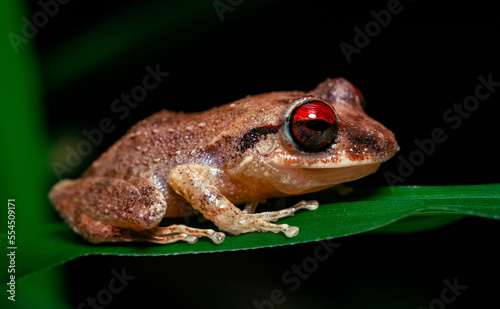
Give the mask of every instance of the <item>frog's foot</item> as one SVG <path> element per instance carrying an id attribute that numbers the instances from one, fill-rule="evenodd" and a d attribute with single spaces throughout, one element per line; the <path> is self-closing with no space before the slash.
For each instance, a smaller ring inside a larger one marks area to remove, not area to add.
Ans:
<path id="1" fill-rule="evenodd" d="M 301 209 L 314 210 L 318 208 L 319 204 L 316 200 L 307 201 L 303 200 L 293 206 L 288 208 L 276 211 L 265 212 L 253 214 L 254 216 L 264 220 L 273 222 L 281 218 L 286 217 L 293 216 L 295 212 Z"/>
<path id="2" fill-rule="evenodd" d="M 182 225 L 173 225 L 168 227 L 156 227 L 151 229 L 138 232 L 136 236 L 137 240 L 142 240 L 150 242 L 165 244 L 175 242 L 181 240 L 191 244 L 196 242 L 199 238 L 204 236 L 209 238 L 216 244 L 222 243 L 225 239 L 225 233 L 217 232 L 211 229 L 202 229 L 192 228 Z"/>
<path id="3" fill-rule="evenodd" d="M 229 221 L 219 221 L 218 225 L 220 229 L 228 232 L 234 235 L 253 232 L 262 232 L 283 233 L 289 238 L 295 237 L 299 232 L 299 228 L 294 226 L 290 226 L 287 224 L 275 224 L 268 221 L 259 217 L 260 214 L 251 214 L 239 213 L 233 220 Z"/>
<path id="4" fill-rule="evenodd" d="M 289 238 L 295 237 L 299 233 L 299 228 L 285 224 L 277 225 L 278 224 L 269 223 L 276 221 L 281 218 L 293 216 L 295 212 L 301 209 L 314 210 L 318 208 L 318 202 L 314 200 L 310 201 L 305 201 L 303 200 L 291 207 L 282 210 L 258 213 L 250 214 L 243 212 L 239 214 L 237 218 L 230 228 L 234 228 L 234 231 L 229 231 L 236 234 L 255 231 L 270 232 L 277 233 L 282 232 Z"/>

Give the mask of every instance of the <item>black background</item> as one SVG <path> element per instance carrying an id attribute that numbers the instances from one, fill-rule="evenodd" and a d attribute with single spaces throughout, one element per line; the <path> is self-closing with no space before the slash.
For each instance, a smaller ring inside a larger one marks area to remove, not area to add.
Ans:
<path id="1" fill-rule="evenodd" d="M 221 22 L 213 5 L 207 6 L 202 27 L 194 20 L 186 20 L 178 34 L 189 33 L 172 42 L 157 35 L 140 47 L 111 59 L 98 68 L 58 88 L 46 87 L 46 118 L 55 140 L 96 127 L 103 117 L 117 119 L 109 107 L 112 101 L 142 81 L 145 66 L 158 64 L 171 74 L 124 121 L 114 121 L 117 127 L 71 177 L 77 177 L 89 163 L 138 121 L 161 109 L 199 111 L 236 100 L 246 95 L 281 90 L 309 90 L 328 77 L 344 77 L 356 85 L 366 97 L 366 112 L 393 131 L 401 148 L 397 156 L 407 159 L 417 148 L 415 139 L 426 140 L 437 127 L 443 129 L 447 137 L 404 181 L 404 185 L 466 185 L 498 182 L 497 145 L 500 87 L 454 130 L 443 118 L 445 112 L 475 92 L 479 75 L 500 82 L 498 35 L 500 23 L 493 5 L 477 1 L 454 5 L 413 0 L 400 1 L 401 13 L 391 15 L 391 21 L 348 61 L 339 46 L 343 42 L 354 45 L 355 27 L 362 29 L 375 18 L 369 12 L 385 9 L 390 1 L 343 2 L 337 1 L 277 1 L 259 8 L 247 0 L 225 13 Z M 284 272 L 310 256 L 318 244 L 314 243 L 284 247 L 225 253 L 163 257 L 83 257 L 67 264 L 68 300 L 74 307 L 109 283 L 111 269 L 126 267 L 128 273 L 136 276 L 124 293 L 116 295 L 108 307 L 137 305 L 188 308 L 203 306 L 222 308 L 256 308 L 252 302 L 266 300 L 274 289 L 283 290 L 286 301 L 275 308 L 426 308 L 432 300 L 440 297 L 446 279 L 467 285 L 467 289 L 446 308 L 471 308 L 498 305 L 498 236 L 500 228 L 497 222 L 478 218 L 468 218 L 450 226 L 427 232 L 401 235 L 366 234 L 335 239 L 341 245 L 327 261 L 320 263 L 317 270 L 294 291 L 281 278 Z M 35 44 L 42 63 L 42 74 L 50 70 L 44 57 L 50 50 L 121 10 L 139 2 L 122 0 L 119 4 L 94 0 L 69 3 L 37 36 Z M 376 174 L 351 184 L 355 186 L 387 186 L 384 171 L 397 173 L 400 162 L 396 156 Z M 39 9 L 35 1 L 31 1 L 33 12 Z"/>

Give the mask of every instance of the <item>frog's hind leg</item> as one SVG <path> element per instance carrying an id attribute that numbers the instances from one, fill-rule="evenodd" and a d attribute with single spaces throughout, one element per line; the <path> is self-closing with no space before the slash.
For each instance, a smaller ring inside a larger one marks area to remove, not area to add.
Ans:
<path id="1" fill-rule="evenodd" d="M 184 241 L 190 244 L 196 243 L 198 239 L 203 236 L 209 237 L 214 243 L 219 244 L 225 240 L 225 234 L 209 230 L 190 228 L 183 225 L 174 225 L 166 227 L 153 227 L 155 228 L 139 231 L 128 228 L 121 228 L 105 224 L 93 219 L 81 212 L 78 218 L 79 222 L 77 226 L 80 227 L 80 231 L 76 231 L 92 243 L 113 242 L 126 242 L 139 241 L 156 243 L 161 244 L 167 244 L 179 241 Z"/>
<path id="2" fill-rule="evenodd" d="M 166 227 L 156 227 L 152 229 L 139 232 L 136 233 L 136 238 L 151 242 L 159 243 L 163 244 L 173 242 L 179 240 L 183 240 L 189 243 L 193 243 L 197 241 L 199 237 L 203 237 L 204 236 L 209 238 L 216 244 L 222 243 L 225 239 L 225 233 L 217 232 L 211 229 L 202 229 L 192 228 L 182 225 L 173 225 Z"/>
<path id="3" fill-rule="evenodd" d="M 139 231 L 131 228 L 122 228 L 103 223 L 87 215 L 76 208 L 70 208 L 66 207 L 62 213 L 65 218 L 71 218 L 71 222 L 68 222 L 75 232 L 76 232 L 92 243 L 96 244 L 106 242 L 123 242 L 142 241 L 163 244 L 167 244 L 179 241 L 184 241 L 191 244 L 196 242 L 200 237 L 205 236 L 209 237 L 214 243 L 218 244 L 225 240 L 225 235 L 211 230 L 195 229 L 189 228 L 183 225 L 174 225 L 167 227 L 156 227 L 149 229 Z"/>
<path id="4" fill-rule="evenodd" d="M 90 242 L 96 244 L 106 242 L 123 242 L 142 241 L 163 244 L 167 244 L 179 241 L 184 241 L 191 244 L 196 242 L 200 236 L 206 236 L 207 233 L 185 230 L 181 226 L 157 227 L 150 229 L 139 231 L 129 228 L 122 228 L 103 223 L 89 216 L 74 207 L 73 209 L 69 210 L 74 221 L 70 224 L 75 231 Z M 67 216 L 68 209 L 65 214 Z"/>
<path id="5" fill-rule="evenodd" d="M 149 181 L 141 178 L 135 177 L 126 180 L 114 178 L 113 177 L 86 177 L 74 180 L 62 180 L 53 187 L 49 196 L 55 207 L 62 215 L 64 219 L 71 221 L 71 217 L 65 216 L 67 214 L 66 208 L 73 207 L 93 218 L 105 224 L 118 227 L 140 229 L 148 229 L 157 226 L 163 218 L 167 209 L 167 203 L 161 191 Z"/>
<path id="6" fill-rule="evenodd" d="M 192 229 L 182 225 L 176 225 L 168 227 L 158 227 L 167 209 L 167 204 L 161 191 L 148 181 L 140 178 L 133 178 L 126 180 L 103 177 L 87 177 L 75 180 L 64 180 L 55 185 L 49 195 L 55 207 L 64 219 L 73 230 L 92 243 L 130 241 L 146 241 L 158 243 L 169 243 L 181 240 L 193 244 L 199 237 L 207 236 L 217 243 L 222 241 L 225 236 L 221 233 L 216 233 L 212 230 Z"/>

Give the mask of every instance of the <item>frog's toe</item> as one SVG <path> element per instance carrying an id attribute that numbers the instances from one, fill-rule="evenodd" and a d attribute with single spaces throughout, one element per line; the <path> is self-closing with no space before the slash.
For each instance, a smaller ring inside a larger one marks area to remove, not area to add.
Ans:
<path id="1" fill-rule="evenodd" d="M 296 236 L 299 232 L 299 228 L 294 226 L 289 226 L 284 229 L 284 233 L 288 238 L 292 238 Z"/>
<path id="2" fill-rule="evenodd" d="M 316 210 L 319 206 L 319 205 L 318 201 L 314 200 L 310 200 L 312 201 L 307 201 L 304 207 L 305 208 L 308 210 Z"/>
<path id="3" fill-rule="evenodd" d="M 221 232 L 215 232 L 215 231 L 209 236 L 208 237 L 216 244 L 221 244 L 225 239 L 225 234 Z"/>
<path id="4" fill-rule="evenodd" d="M 197 237 L 195 237 L 197 236 L 182 234 L 186 236 L 184 236 L 184 241 L 185 241 L 189 244 L 193 244 L 197 242 L 199 238 Z"/>

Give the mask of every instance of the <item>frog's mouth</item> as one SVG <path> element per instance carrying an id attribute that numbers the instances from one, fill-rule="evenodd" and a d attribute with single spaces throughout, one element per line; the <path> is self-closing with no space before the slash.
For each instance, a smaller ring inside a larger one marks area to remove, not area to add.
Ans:
<path id="1" fill-rule="evenodd" d="M 381 164 L 381 162 L 376 163 L 358 164 L 349 166 L 335 167 L 316 167 L 312 168 L 308 167 L 276 167 L 281 173 L 289 176 L 282 179 L 285 181 L 274 181 L 271 185 L 282 193 L 294 195 L 315 192 L 343 183 L 362 178 L 375 172 Z"/>
<path id="2" fill-rule="evenodd" d="M 373 173 L 378 169 L 382 162 L 356 163 L 349 165 L 337 166 L 327 165 L 310 167 L 300 166 L 282 166 L 271 164 L 266 161 L 265 166 L 267 166 L 264 173 L 256 173 L 254 168 L 248 169 L 244 168 L 239 170 L 247 177 L 251 174 L 261 183 L 266 184 L 264 188 L 274 193 L 279 192 L 286 195 L 295 195 L 319 191 L 342 183 L 349 182 L 364 177 Z M 279 195 L 268 195 L 271 196 L 281 196 Z"/>
<path id="3" fill-rule="evenodd" d="M 302 177 L 311 180 L 321 180 L 321 182 L 330 183 L 340 183 L 344 182 L 351 181 L 364 177 L 373 173 L 378 169 L 381 163 L 372 163 L 370 164 L 365 164 L 341 167 L 325 168 L 296 168 L 296 171 L 300 173 Z"/>

